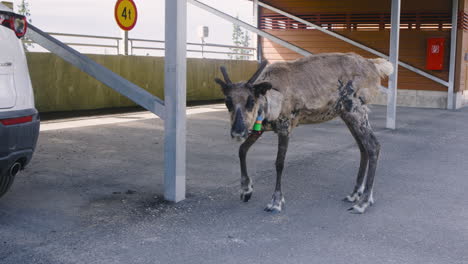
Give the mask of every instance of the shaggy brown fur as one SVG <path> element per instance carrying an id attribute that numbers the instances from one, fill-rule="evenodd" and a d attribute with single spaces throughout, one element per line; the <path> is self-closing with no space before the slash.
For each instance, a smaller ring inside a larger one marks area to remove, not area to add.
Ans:
<path id="1" fill-rule="evenodd" d="M 362 213 L 373 203 L 372 191 L 374 175 L 380 148 L 368 121 L 366 104 L 372 101 L 379 89 L 381 78 L 390 75 L 393 70 L 392 64 L 383 59 L 366 59 L 354 53 L 341 54 L 337 53 L 331 53 L 308 56 L 291 62 L 281 62 L 272 64 L 266 67 L 264 63 L 248 82 L 232 83 L 225 69 L 221 68 L 225 81 L 215 79 L 221 86 L 226 97 L 226 104 L 231 114 L 231 135 L 238 138 L 247 136 L 259 114 L 265 118 L 263 122 L 264 130 L 272 130 L 278 133 L 279 139 L 278 153 L 276 165 L 277 173 L 277 182 L 272 201 L 267 207 L 267 211 L 281 211 L 284 200 L 281 190 L 281 177 L 290 133 L 293 128 L 300 124 L 307 124 L 324 122 L 340 116 L 351 131 L 361 151 L 361 162 L 356 185 L 352 193 L 346 199 L 351 202 L 357 202 L 352 208 L 355 212 Z M 252 192 L 252 181 L 247 174 L 245 158 L 248 150 L 258 138 L 259 134 L 251 133 L 240 148 L 242 197 L 243 201 L 248 201 Z"/>
<path id="2" fill-rule="evenodd" d="M 343 81 L 347 81 L 351 80 L 355 91 L 355 97 L 360 99 L 364 105 L 370 103 L 379 91 L 380 82 L 382 77 L 389 75 L 388 68 L 390 63 L 382 59 L 366 59 L 356 54 L 352 53 L 343 54 L 339 53 L 328 53 L 309 56 L 290 62 L 278 62 L 267 66 L 262 73 L 256 83 L 268 82 L 272 84 L 272 89 L 280 92 L 283 97 L 281 109 L 281 114 L 286 116 L 294 112 L 300 111 L 300 115 L 294 118 L 293 124 L 303 124 L 318 123 L 330 120 L 337 117 L 339 114 L 334 107 L 339 99 L 339 80 Z M 249 123 L 253 124 L 256 116 L 253 116 Z"/>

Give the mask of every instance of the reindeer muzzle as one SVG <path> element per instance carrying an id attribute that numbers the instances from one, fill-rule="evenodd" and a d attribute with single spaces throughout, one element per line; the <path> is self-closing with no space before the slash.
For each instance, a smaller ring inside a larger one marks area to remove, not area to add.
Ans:
<path id="1" fill-rule="evenodd" d="M 234 123 L 232 124 L 231 131 L 231 137 L 234 138 L 244 138 L 248 135 L 248 131 L 244 123 L 242 112 L 241 113 L 240 109 L 237 109 L 235 115 Z"/>

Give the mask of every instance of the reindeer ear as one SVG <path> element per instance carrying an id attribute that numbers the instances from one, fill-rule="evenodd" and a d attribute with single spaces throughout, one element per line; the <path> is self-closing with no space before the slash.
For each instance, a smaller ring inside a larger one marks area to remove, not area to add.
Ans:
<path id="1" fill-rule="evenodd" d="M 268 90 L 272 89 L 272 84 L 269 82 L 262 82 L 257 84 L 256 83 L 253 87 L 253 90 L 256 98 L 257 96 L 257 98 L 261 95 L 265 95 Z"/>
<path id="2" fill-rule="evenodd" d="M 228 89 L 229 89 L 227 84 L 225 82 L 218 78 L 215 78 L 215 82 L 219 84 L 221 87 L 222 91 L 224 95 L 228 95 L 227 94 Z"/>

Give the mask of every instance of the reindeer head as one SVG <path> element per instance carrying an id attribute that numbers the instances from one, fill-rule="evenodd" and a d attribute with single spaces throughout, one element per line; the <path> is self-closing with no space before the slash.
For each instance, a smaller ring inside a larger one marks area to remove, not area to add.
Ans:
<path id="1" fill-rule="evenodd" d="M 258 105 L 258 98 L 266 93 L 273 86 L 268 82 L 255 83 L 255 82 L 267 64 L 265 60 L 252 77 L 246 82 L 232 83 L 224 66 L 220 68 L 224 78 L 224 81 L 218 78 L 214 80 L 220 85 L 225 98 L 225 103 L 230 114 L 231 120 L 231 136 L 238 139 L 247 137 L 249 131 L 252 127 L 258 114 L 259 103 Z"/>

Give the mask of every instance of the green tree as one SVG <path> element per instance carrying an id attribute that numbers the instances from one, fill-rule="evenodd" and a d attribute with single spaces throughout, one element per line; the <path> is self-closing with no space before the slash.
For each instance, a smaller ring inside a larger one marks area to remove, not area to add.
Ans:
<path id="1" fill-rule="evenodd" d="M 20 4 L 18 5 L 17 6 L 17 13 L 22 15 L 26 17 L 28 22 L 28 23 L 32 23 L 31 15 L 30 10 L 30 5 L 28 1 L 26 0 L 21 0 Z M 32 44 L 30 39 L 24 38 L 23 39 L 24 50 L 28 51 L 28 49 L 33 47 L 33 44 Z"/>
<path id="2" fill-rule="evenodd" d="M 245 60 L 249 59 L 249 55 L 239 55 L 242 54 L 251 54 L 251 50 L 242 49 L 242 47 L 249 47 L 250 42 L 250 38 L 249 33 L 248 31 L 242 29 L 239 25 L 233 24 L 233 30 L 232 37 L 233 43 L 237 48 L 230 48 L 231 52 L 236 53 L 240 53 L 238 54 L 229 54 L 229 58 L 232 59 L 241 60 Z M 238 15 L 236 18 L 238 19 Z"/>
<path id="3" fill-rule="evenodd" d="M 30 10 L 29 4 L 26 0 L 22 0 L 18 6 L 17 7 L 17 13 L 23 15 L 28 18 L 28 22 L 32 22 L 32 20 L 30 18 L 31 15 Z"/>

